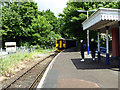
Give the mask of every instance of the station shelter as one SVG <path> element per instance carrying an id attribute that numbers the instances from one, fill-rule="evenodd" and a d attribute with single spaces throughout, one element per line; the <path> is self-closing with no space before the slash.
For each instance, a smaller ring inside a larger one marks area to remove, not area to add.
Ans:
<path id="1" fill-rule="evenodd" d="M 99 41 L 100 37 L 100 33 L 106 33 L 106 64 L 110 64 L 109 57 L 109 47 L 108 34 L 111 33 L 112 35 L 112 55 L 113 57 L 117 57 L 120 62 L 120 9 L 103 8 L 102 8 L 100 8 L 95 12 L 87 19 L 82 23 L 83 25 L 83 30 L 94 30 L 98 32 L 98 36 L 97 34 L 98 38 L 98 60 L 100 60 L 100 39 Z M 120 64 L 119 65 L 120 67 Z"/>

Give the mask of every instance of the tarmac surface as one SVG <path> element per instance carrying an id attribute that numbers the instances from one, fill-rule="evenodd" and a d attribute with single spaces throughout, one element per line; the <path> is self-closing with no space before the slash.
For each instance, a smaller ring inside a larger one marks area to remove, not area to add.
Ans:
<path id="1" fill-rule="evenodd" d="M 73 48 L 60 53 L 55 59 L 54 63 L 53 63 L 41 85 L 41 87 L 39 84 L 37 88 L 105 88 L 108 90 L 119 90 L 116 88 L 120 87 L 118 85 L 118 71 L 114 70 L 114 68 L 118 68 L 118 66 L 114 65 L 107 65 L 102 61 L 104 60 L 98 61 L 97 59 L 94 61 L 92 60 L 91 55 L 87 55 L 87 53 L 85 53 L 85 61 L 83 62 L 81 62 L 81 57 L 80 53 L 74 50 L 74 48 Z M 108 87 L 109 89 L 107 89 Z M 114 88 L 116 89 L 113 89 Z"/>

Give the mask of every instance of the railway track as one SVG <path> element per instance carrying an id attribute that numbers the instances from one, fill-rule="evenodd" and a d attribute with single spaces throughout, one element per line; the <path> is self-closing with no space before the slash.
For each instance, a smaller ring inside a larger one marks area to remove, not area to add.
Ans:
<path id="1" fill-rule="evenodd" d="M 2 89 L 5 90 L 13 88 L 25 88 L 30 90 L 31 89 L 36 88 L 38 83 L 42 77 L 43 74 L 47 67 L 50 63 L 57 53 L 56 53 L 54 54 L 53 54 L 47 57 L 40 61 L 28 70 L 21 75 L 11 83 L 7 86 L 4 88 Z"/>

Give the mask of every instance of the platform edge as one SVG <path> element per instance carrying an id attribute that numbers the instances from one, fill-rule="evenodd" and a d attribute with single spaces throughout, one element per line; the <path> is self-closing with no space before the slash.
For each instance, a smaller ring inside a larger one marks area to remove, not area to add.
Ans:
<path id="1" fill-rule="evenodd" d="M 44 74 L 43 75 L 43 76 L 38 85 L 36 90 L 39 88 L 42 88 L 43 85 L 46 77 L 49 71 L 52 67 L 56 59 L 62 52 L 61 52 L 57 54 L 53 59 L 47 68 Z"/>

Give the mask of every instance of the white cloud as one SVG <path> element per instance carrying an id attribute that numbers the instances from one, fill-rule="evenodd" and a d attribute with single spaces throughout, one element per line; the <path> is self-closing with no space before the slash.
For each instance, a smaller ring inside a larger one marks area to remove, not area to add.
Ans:
<path id="1" fill-rule="evenodd" d="M 53 12 L 54 12 L 57 17 L 58 12 L 59 13 L 62 13 L 63 9 L 65 8 L 67 3 L 69 0 L 35 0 L 35 1 L 38 5 L 38 7 L 40 11 L 49 9 Z"/>

